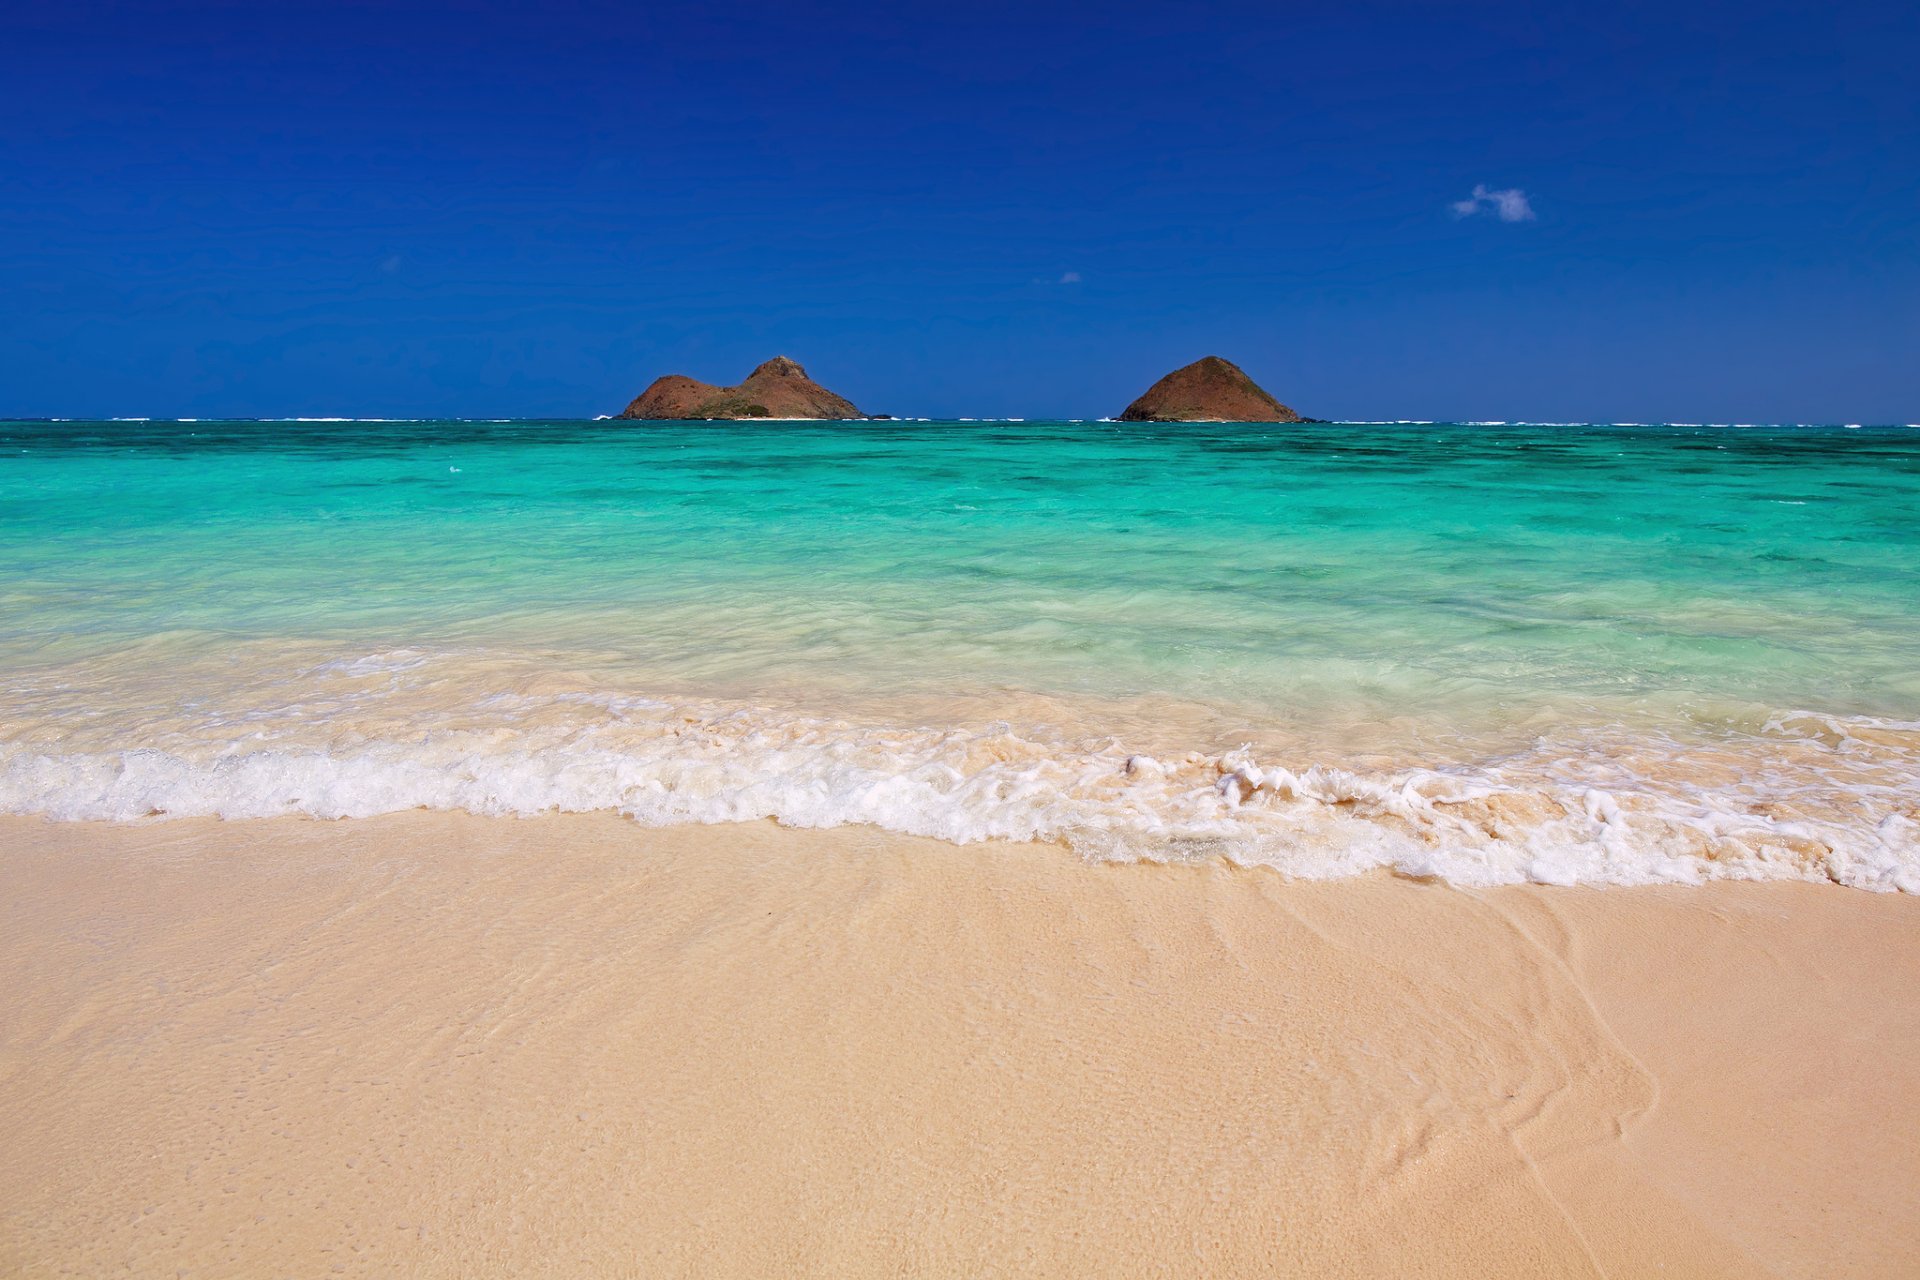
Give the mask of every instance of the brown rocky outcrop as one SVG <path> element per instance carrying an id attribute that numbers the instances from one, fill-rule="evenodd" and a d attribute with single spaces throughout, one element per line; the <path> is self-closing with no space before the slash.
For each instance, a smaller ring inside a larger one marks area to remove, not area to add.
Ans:
<path id="1" fill-rule="evenodd" d="M 1208 356 L 1161 378 L 1119 416 L 1119 421 L 1152 422 L 1211 421 L 1236 422 L 1298 422 L 1307 420 L 1274 398 L 1231 362 L 1216 356 Z"/>
<path id="2" fill-rule="evenodd" d="M 680 374 L 661 376 L 618 415 L 622 419 L 738 419 L 753 418 L 858 419 L 865 416 L 849 401 L 810 380 L 802 366 L 787 357 L 778 356 L 760 365 L 738 386 L 714 386 Z"/>

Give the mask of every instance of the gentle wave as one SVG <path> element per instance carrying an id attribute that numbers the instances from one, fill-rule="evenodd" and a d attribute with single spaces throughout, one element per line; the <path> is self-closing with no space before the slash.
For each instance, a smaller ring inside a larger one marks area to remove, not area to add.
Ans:
<path id="1" fill-rule="evenodd" d="M 613 810 L 650 825 L 771 820 L 800 828 L 863 824 L 960 843 L 991 839 L 1057 841 L 1094 860 L 1191 860 L 1220 857 L 1309 879 L 1385 870 L 1473 887 L 1530 881 L 1563 885 L 1697 884 L 1716 879 L 1797 879 L 1920 893 L 1920 724 L 1797 713 L 1777 717 L 1761 738 L 1709 748 L 1643 733 L 1560 738 L 1496 760 L 1434 768 L 1369 771 L 1255 759 L 1250 751 L 1151 758 L 1115 744 L 1046 737 L 997 725 L 978 729 L 880 728 L 746 707 L 693 707 L 644 699 L 563 699 L 586 714 L 527 728 L 553 709 L 494 705 L 495 723 L 428 733 L 418 739 L 251 746 L 247 740 L 71 753 L 23 742 L 0 747 L 0 811 L 74 820 L 170 816 L 355 818 L 421 807 L 499 816 Z"/>
<path id="2" fill-rule="evenodd" d="M 1055 840 L 1093 858 L 1231 858 L 1319 877 L 1383 867 L 1467 883 L 1698 881 L 1724 876 L 1793 876 L 1880 888 L 1913 887 L 1920 734 L 1920 704 L 1920 446 L 1908 428 L 1486 426 L 992 424 L 623 425 L 551 422 L 0 424 L 0 809 L 62 817 L 377 813 L 423 805 L 493 814 L 620 809 L 648 822 L 868 823 L 952 839 Z"/>

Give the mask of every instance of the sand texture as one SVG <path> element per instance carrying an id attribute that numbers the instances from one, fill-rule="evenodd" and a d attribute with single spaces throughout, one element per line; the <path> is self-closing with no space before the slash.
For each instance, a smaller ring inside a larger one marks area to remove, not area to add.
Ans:
<path id="1" fill-rule="evenodd" d="M 776 1275 L 1891 1276 L 1920 1272 L 1920 899 L 1798 884 L 1471 892 L 1387 877 L 1316 883 L 1227 866 L 1087 865 L 1055 847 L 941 844 L 856 829 L 806 833 L 761 824 L 648 830 L 612 817 L 499 820 L 417 813 L 343 822 L 0 823 L 0 1272 L 9 1275 L 772 1276 Z"/>

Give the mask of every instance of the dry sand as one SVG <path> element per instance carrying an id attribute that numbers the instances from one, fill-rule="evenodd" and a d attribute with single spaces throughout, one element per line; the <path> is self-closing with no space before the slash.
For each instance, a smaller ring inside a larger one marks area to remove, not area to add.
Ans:
<path id="1" fill-rule="evenodd" d="M 0 1273 L 27 1275 L 1463 1275 L 1914 1275 L 1920 1268 L 1920 900 L 1804 885 L 1468 892 L 1393 878 L 1307 884 L 1225 866 L 1089 866 L 1052 847 L 943 845 L 866 831 L 794 832 L 762 825 L 649 831 L 608 816 L 504 821 L 422 813 L 343 823 L 0 824 Z"/>

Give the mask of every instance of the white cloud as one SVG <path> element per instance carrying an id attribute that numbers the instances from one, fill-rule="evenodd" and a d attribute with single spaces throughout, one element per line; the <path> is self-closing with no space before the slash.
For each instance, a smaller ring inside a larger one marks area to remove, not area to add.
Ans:
<path id="1" fill-rule="evenodd" d="M 1517 188 L 1493 190 L 1482 184 L 1476 184 L 1470 197 L 1452 203 L 1450 207 L 1457 218 L 1471 217 L 1488 208 L 1502 221 L 1511 223 L 1532 221 L 1536 216 L 1524 191 Z"/>
<path id="2" fill-rule="evenodd" d="M 1077 284 L 1082 282 L 1082 277 L 1080 273 L 1076 271 L 1067 271 L 1062 274 L 1058 282 L 1063 285 L 1070 284 Z"/>

